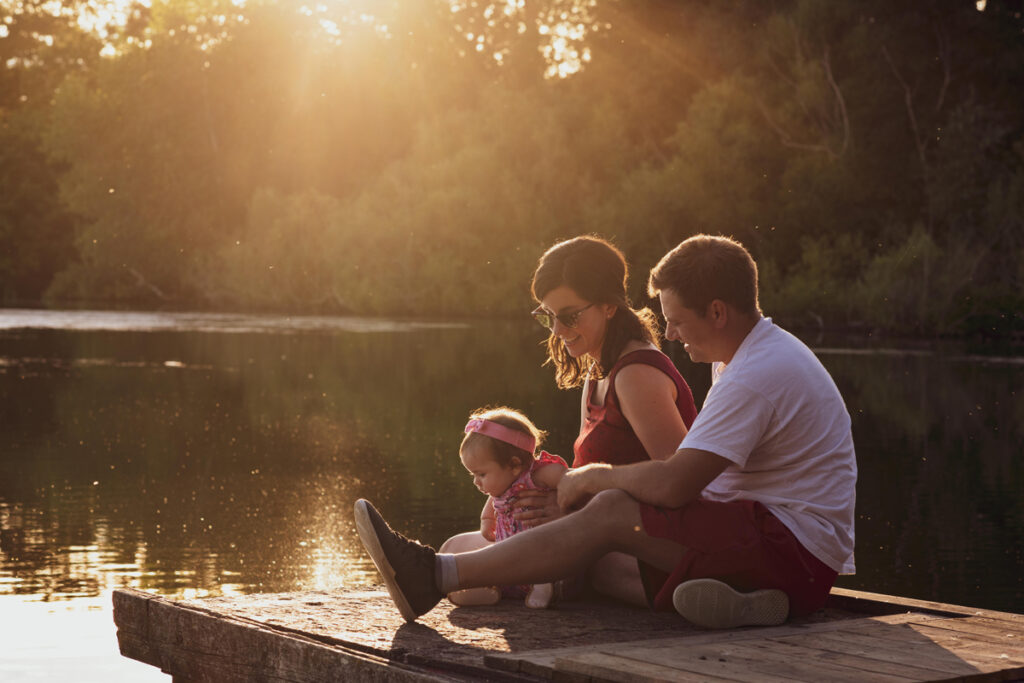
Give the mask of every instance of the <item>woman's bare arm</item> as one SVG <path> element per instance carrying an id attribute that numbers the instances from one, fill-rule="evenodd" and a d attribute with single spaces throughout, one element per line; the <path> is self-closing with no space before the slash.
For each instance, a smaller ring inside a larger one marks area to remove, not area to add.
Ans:
<path id="1" fill-rule="evenodd" d="M 666 460 L 678 450 L 687 430 L 675 404 L 677 393 L 675 385 L 671 378 L 653 366 L 642 364 L 633 364 L 620 369 L 615 378 L 615 390 L 622 413 L 629 422 L 637 436 L 652 460 Z"/>

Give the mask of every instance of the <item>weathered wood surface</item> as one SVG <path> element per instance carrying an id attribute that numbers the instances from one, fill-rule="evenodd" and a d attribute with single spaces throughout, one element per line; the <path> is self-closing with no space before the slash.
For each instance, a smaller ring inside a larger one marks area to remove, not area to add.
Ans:
<path id="1" fill-rule="evenodd" d="M 718 632 L 646 642 L 619 643 L 613 646 L 562 648 L 542 652 L 488 656 L 487 663 L 494 667 L 559 680 L 651 682 L 713 680 L 746 681 L 850 681 L 1024 680 L 1024 631 L 1020 624 L 983 617 L 958 616 L 944 617 L 913 612 L 831 622 Z"/>
<path id="2" fill-rule="evenodd" d="M 414 624 L 406 624 L 383 590 L 336 594 L 309 592 L 171 601 L 136 590 L 115 591 L 114 616 L 123 655 L 160 667 L 180 681 L 490 680 L 649 681 L 682 680 L 1005 680 L 1024 679 L 1024 616 L 835 589 L 831 606 L 812 617 L 769 629 L 748 628 L 714 632 L 698 630 L 673 614 L 660 614 L 610 603 L 567 602 L 552 610 L 527 610 L 520 601 L 506 601 L 489 608 L 456 608 L 445 601 Z"/>

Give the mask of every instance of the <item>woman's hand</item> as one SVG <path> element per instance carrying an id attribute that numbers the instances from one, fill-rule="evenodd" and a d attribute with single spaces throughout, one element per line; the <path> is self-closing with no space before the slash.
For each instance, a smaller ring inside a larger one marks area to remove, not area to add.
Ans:
<path id="1" fill-rule="evenodd" d="M 546 491 L 533 489 L 520 492 L 513 503 L 513 518 L 522 523 L 524 528 L 532 528 L 561 517 L 563 514 L 558 505 L 557 494 L 555 490 Z"/>

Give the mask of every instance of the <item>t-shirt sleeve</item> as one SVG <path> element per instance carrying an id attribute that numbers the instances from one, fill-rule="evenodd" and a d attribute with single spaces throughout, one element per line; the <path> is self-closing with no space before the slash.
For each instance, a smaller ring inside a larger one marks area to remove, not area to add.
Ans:
<path id="1" fill-rule="evenodd" d="M 745 466 L 749 457 L 768 429 L 773 417 L 774 410 L 772 405 L 762 394 L 736 382 L 723 381 L 712 386 L 696 419 L 681 444 L 680 448 L 692 448 L 710 452 L 727 459 L 740 467 Z"/>

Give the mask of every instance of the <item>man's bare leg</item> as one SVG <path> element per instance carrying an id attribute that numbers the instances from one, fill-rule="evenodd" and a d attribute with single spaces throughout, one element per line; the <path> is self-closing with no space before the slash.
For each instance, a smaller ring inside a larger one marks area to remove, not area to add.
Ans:
<path id="1" fill-rule="evenodd" d="M 583 509 L 480 550 L 455 555 L 460 588 L 545 583 L 580 574 L 608 552 L 619 552 L 629 554 L 665 571 L 671 571 L 682 558 L 685 549 L 675 541 L 650 537 L 643 531 L 638 502 L 621 490 L 606 490 L 594 497 Z"/>

